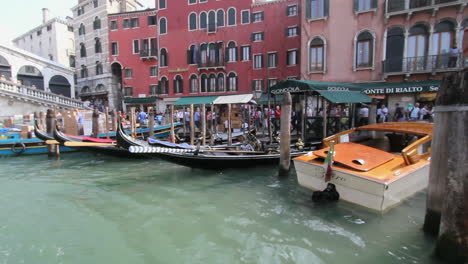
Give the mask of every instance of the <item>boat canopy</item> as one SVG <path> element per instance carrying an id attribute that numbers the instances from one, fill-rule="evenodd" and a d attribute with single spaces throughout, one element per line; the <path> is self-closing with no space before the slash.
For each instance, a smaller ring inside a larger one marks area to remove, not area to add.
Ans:
<path id="1" fill-rule="evenodd" d="M 193 96 L 191 97 L 183 97 L 177 100 L 174 104 L 176 106 L 195 104 L 209 104 L 213 103 L 214 100 L 218 98 L 218 96 Z"/>
<path id="2" fill-rule="evenodd" d="M 124 98 L 124 103 L 129 104 L 139 104 L 152 103 L 156 102 L 158 98 L 156 97 L 143 97 L 141 98 Z"/>
<path id="3" fill-rule="evenodd" d="M 324 97 L 329 101 L 333 103 L 370 103 L 372 98 L 371 98 L 367 95 L 361 92 L 355 91 L 323 91 L 321 90 L 317 92 Z"/>
<path id="4" fill-rule="evenodd" d="M 424 136 L 428 135 L 432 136 L 433 130 L 433 123 L 415 122 L 388 122 L 386 123 L 380 123 L 363 126 L 356 129 L 359 130 L 383 131 L 391 132 L 411 134 L 413 135 Z"/>

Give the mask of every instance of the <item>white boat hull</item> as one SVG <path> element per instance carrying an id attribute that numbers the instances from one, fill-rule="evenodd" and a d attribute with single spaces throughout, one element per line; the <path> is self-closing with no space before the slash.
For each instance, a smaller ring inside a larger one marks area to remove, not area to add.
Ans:
<path id="1" fill-rule="evenodd" d="M 397 205 L 406 198 L 427 187 L 429 174 L 429 162 L 423 166 L 407 174 L 388 182 L 379 181 L 356 175 L 334 168 L 331 183 L 335 184 L 337 190 L 340 195 L 340 199 L 366 207 L 381 212 L 383 212 Z M 324 169 L 321 165 L 299 160 L 294 160 L 298 181 L 300 185 L 313 191 L 325 189 L 327 184 L 324 180 Z"/>

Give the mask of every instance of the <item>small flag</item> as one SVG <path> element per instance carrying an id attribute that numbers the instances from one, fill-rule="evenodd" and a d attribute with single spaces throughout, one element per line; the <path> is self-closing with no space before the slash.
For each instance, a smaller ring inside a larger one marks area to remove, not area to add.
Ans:
<path id="1" fill-rule="evenodd" d="M 328 151 L 327 156 L 324 162 L 325 178 L 325 182 L 329 182 L 331 180 L 332 176 L 332 168 L 334 152 L 334 141 L 332 141 L 330 147 Z"/>

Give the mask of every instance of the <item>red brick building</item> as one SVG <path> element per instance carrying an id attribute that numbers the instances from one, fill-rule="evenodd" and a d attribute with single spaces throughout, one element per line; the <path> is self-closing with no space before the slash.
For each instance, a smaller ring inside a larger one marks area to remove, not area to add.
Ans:
<path id="1" fill-rule="evenodd" d="M 157 27 L 147 25 L 148 17 L 156 15 L 156 10 L 122 13 L 109 16 L 109 35 L 110 51 L 118 49 L 118 52 L 111 52 L 110 61 L 115 61 L 113 65 L 115 80 L 119 81 L 118 66 L 122 67 L 123 96 L 138 98 L 156 96 L 160 99 L 159 109 L 183 96 L 197 96 L 253 93 L 258 96 L 261 91 L 265 91 L 267 86 L 275 84 L 278 80 L 300 77 L 300 27 L 299 0 L 273 1 L 259 0 L 221 1 L 193 0 L 177 1 L 157 0 Z M 159 53 L 146 59 L 142 58 L 135 48 L 136 40 L 140 40 L 140 50 L 144 50 L 141 40 L 155 37 Z M 139 18 L 139 27 L 122 28 L 125 18 L 131 25 L 132 18 Z M 127 102 L 142 103 L 153 101 L 147 99 L 126 100 Z M 158 65 L 156 77 L 149 74 Z"/>

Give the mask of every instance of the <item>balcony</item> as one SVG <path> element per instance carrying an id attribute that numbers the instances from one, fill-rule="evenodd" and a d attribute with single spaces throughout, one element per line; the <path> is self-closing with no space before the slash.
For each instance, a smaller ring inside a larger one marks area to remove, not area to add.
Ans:
<path id="1" fill-rule="evenodd" d="M 386 18 L 389 18 L 391 16 L 406 14 L 406 15 L 410 15 L 415 12 L 427 11 L 432 12 L 439 10 L 439 8 L 453 6 L 462 6 L 466 4 L 464 0 L 386 0 L 385 5 L 386 3 Z"/>
<path id="2" fill-rule="evenodd" d="M 148 59 L 157 59 L 157 50 L 140 50 L 140 59 L 144 60 L 146 59 L 150 60 Z"/>
<path id="3" fill-rule="evenodd" d="M 383 61 L 383 71 L 385 76 L 394 75 L 399 75 L 403 74 L 407 75 L 419 73 L 432 73 L 453 71 L 457 71 L 462 69 L 468 66 L 468 58 L 465 58 L 462 53 L 458 53 L 456 57 L 449 54 L 445 54 L 424 56 L 417 57 L 397 58 L 390 58 Z"/>
<path id="4" fill-rule="evenodd" d="M 208 60 L 204 62 L 198 62 L 198 68 L 201 69 L 207 69 L 224 68 L 225 66 L 225 61 L 220 59 L 219 61 L 210 61 Z"/>

